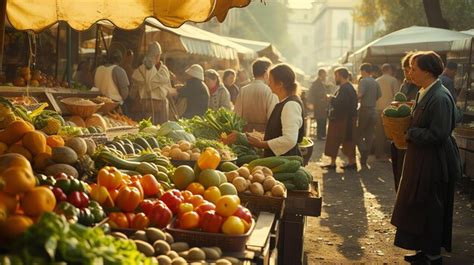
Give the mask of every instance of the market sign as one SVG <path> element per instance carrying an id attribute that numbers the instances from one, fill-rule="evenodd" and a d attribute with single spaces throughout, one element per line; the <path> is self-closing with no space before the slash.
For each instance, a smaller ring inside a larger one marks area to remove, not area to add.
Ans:
<path id="1" fill-rule="evenodd" d="M 79 1 L 61 0 L 7 0 L 7 9 L 6 14 L 11 25 L 18 30 L 31 30 L 38 32 L 60 21 L 66 21 L 74 30 L 86 30 L 99 20 L 108 20 L 118 27 L 124 29 L 133 29 L 139 27 L 147 17 L 155 17 L 163 24 L 170 27 L 180 27 L 185 21 L 203 22 L 215 17 L 221 22 L 224 20 L 230 8 L 247 6 L 251 0 L 154 0 L 83 0 Z"/>

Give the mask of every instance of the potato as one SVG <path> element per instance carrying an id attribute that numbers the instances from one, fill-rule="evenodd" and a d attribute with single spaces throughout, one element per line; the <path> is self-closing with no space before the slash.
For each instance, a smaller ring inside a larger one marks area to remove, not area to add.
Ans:
<path id="1" fill-rule="evenodd" d="M 190 160 L 190 154 L 189 154 L 186 152 L 181 152 L 178 157 L 178 160 Z"/>
<path id="2" fill-rule="evenodd" d="M 262 184 L 258 183 L 259 182 L 255 182 L 250 185 L 250 190 L 253 194 L 260 195 L 264 195 L 264 190 Z"/>
<path id="3" fill-rule="evenodd" d="M 266 176 L 273 176 L 273 172 L 267 167 L 263 167 L 262 170 L 263 174 Z"/>
<path id="4" fill-rule="evenodd" d="M 116 238 L 123 239 L 128 239 L 128 237 L 124 234 L 120 232 L 113 232 L 110 234 Z"/>
<path id="5" fill-rule="evenodd" d="M 272 192 L 270 191 L 266 191 L 264 194 L 264 196 L 272 196 Z"/>
<path id="6" fill-rule="evenodd" d="M 245 178 L 248 178 L 250 174 L 249 169 L 246 167 L 241 167 L 236 171 L 240 174 L 239 175 Z"/>
<path id="7" fill-rule="evenodd" d="M 190 156 L 190 160 L 195 161 L 197 161 L 199 159 L 200 155 L 200 153 L 192 153 Z"/>
<path id="8" fill-rule="evenodd" d="M 174 265 L 186 265 L 188 264 L 186 260 L 184 258 L 180 257 L 173 259 L 171 264 Z"/>
<path id="9" fill-rule="evenodd" d="M 172 148 L 169 154 L 169 155 L 172 159 L 179 160 L 180 154 L 182 153 L 181 149 L 177 148 Z"/>
<path id="10" fill-rule="evenodd" d="M 253 176 L 251 180 L 253 182 L 263 183 L 263 182 L 265 178 L 266 177 L 262 174 L 264 173 L 255 173 L 251 175 Z"/>
<path id="11" fill-rule="evenodd" d="M 267 191 L 271 190 L 276 183 L 274 178 L 270 176 L 268 176 L 268 178 L 267 176 L 263 182 L 263 187 L 265 191 Z"/>
<path id="12" fill-rule="evenodd" d="M 161 155 L 166 157 L 170 157 L 170 153 L 166 151 L 162 151 L 161 154 Z"/>
<path id="13" fill-rule="evenodd" d="M 217 260 L 215 264 L 218 265 L 232 265 L 232 264 L 229 260 L 225 259 L 221 259 Z"/>
<path id="14" fill-rule="evenodd" d="M 264 166 L 256 166 L 252 169 L 252 173 L 255 173 L 257 171 L 262 171 L 263 167 Z"/>
<path id="15" fill-rule="evenodd" d="M 162 152 L 170 152 L 171 151 L 171 147 L 170 146 L 166 146 L 162 148 Z"/>
<path id="16" fill-rule="evenodd" d="M 172 149 L 179 148 L 179 144 L 174 144 L 169 147 Z"/>
<path id="17" fill-rule="evenodd" d="M 238 172 L 234 170 L 235 171 L 232 171 L 224 173 L 226 176 L 228 182 L 233 182 L 234 179 L 238 177 L 239 177 L 239 173 Z"/>
<path id="18" fill-rule="evenodd" d="M 148 242 L 148 239 L 146 235 L 146 232 L 142 230 L 138 230 L 134 233 L 133 238 L 133 239 L 140 240 L 147 242 Z"/>
<path id="19" fill-rule="evenodd" d="M 206 259 L 211 260 L 216 260 L 220 258 L 221 256 L 220 252 L 219 252 L 215 249 L 207 247 L 203 247 L 202 249 L 204 252 L 206 256 Z"/>
<path id="20" fill-rule="evenodd" d="M 172 259 L 172 260 L 180 256 L 178 254 L 176 251 L 170 250 L 172 251 L 170 251 L 167 253 L 165 254 Z"/>
<path id="21" fill-rule="evenodd" d="M 273 196 L 278 197 L 284 197 L 284 192 L 285 192 L 283 187 L 280 185 L 275 185 L 271 190 Z"/>
<path id="22" fill-rule="evenodd" d="M 174 243 L 174 239 L 172 235 L 169 233 L 165 232 L 166 241 L 170 244 Z"/>
<path id="23" fill-rule="evenodd" d="M 171 246 L 171 250 L 178 252 L 186 251 L 189 250 L 189 246 L 188 243 L 184 242 L 176 242 L 169 245 Z"/>
<path id="24" fill-rule="evenodd" d="M 185 141 L 184 141 L 180 143 L 179 144 L 179 148 L 183 151 L 187 151 L 191 149 L 191 144 L 189 142 Z"/>
<path id="25" fill-rule="evenodd" d="M 201 150 L 198 148 L 193 148 L 192 151 L 194 153 L 201 153 Z"/>
<path id="26" fill-rule="evenodd" d="M 247 180 L 246 180 L 242 177 L 237 177 L 233 179 L 232 183 L 235 187 L 238 192 L 243 192 L 247 190 L 248 186 Z"/>
<path id="27" fill-rule="evenodd" d="M 194 154 L 193 153 L 191 150 L 187 150 L 186 153 L 188 153 L 190 155 Z"/>

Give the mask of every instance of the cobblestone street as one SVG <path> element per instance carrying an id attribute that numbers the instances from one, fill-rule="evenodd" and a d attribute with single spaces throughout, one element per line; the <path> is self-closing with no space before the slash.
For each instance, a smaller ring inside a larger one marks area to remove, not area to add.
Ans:
<path id="1" fill-rule="evenodd" d="M 393 245 L 395 227 L 390 224 L 390 218 L 395 198 L 393 179 L 390 161 L 369 161 L 369 169 L 345 172 L 338 168 L 336 172 L 321 170 L 319 161 L 324 149 L 324 142 L 318 140 L 315 144 L 312 161 L 308 166 L 319 183 L 323 200 L 322 215 L 318 218 L 308 218 L 305 234 L 305 249 L 309 264 L 409 264 L 403 261 L 403 256 L 410 252 L 398 248 Z M 444 264 L 462 265 L 474 264 L 474 214 L 467 195 L 457 191 L 455 201 L 453 236 L 453 253 L 443 252 Z M 328 163 L 327 158 L 323 158 L 322 163 Z M 338 161 L 340 165 L 344 161 Z"/>

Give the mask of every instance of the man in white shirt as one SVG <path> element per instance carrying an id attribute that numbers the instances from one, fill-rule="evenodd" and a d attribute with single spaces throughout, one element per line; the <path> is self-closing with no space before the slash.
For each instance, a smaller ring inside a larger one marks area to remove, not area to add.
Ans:
<path id="1" fill-rule="evenodd" d="M 383 64 L 382 69 L 383 75 L 376 79 L 379 84 L 382 93 L 381 97 L 377 100 L 376 105 L 377 117 L 376 121 L 375 134 L 375 156 L 378 158 L 382 158 L 388 153 L 389 147 L 389 143 L 384 133 L 382 121 L 382 112 L 386 107 L 390 106 L 396 93 L 400 90 L 400 84 L 398 80 L 393 76 L 393 70 L 391 64 Z"/>
<path id="2" fill-rule="evenodd" d="M 267 85 L 268 79 L 268 70 L 272 63 L 268 58 L 258 58 L 253 62 L 252 67 L 254 79 L 251 83 L 241 88 L 234 107 L 234 112 L 245 120 L 247 124 L 244 129 L 247 132 L 255 131 L 264 132 L 266 127 L 267 122 L 275 106 L 278 102 L 278 98 Z"/>

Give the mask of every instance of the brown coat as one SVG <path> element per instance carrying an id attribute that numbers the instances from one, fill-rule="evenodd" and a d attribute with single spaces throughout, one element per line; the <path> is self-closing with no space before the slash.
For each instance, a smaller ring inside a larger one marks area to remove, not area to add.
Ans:
<path id="1" fill-rule="evenodd" d="M 422 250 L 428 253 L 436 253 L 442 246 L 450 252 L 451 246 L 452 216 L 454 192 L 454 180 L 460 176 L 461 172 L 459 153 L 455 142 L 451 135 L 455 125 L 457 111 L 448 90 L 438 81 L 415 107 L 413 114 L 413 120 L 407 132 L 408 146 L 406 153 L 403 169 L 391 222 L 397 229 L 395 240 L 395 245 L 408 249 L 417 250 Z"/>

